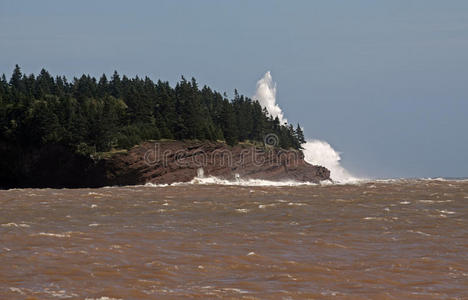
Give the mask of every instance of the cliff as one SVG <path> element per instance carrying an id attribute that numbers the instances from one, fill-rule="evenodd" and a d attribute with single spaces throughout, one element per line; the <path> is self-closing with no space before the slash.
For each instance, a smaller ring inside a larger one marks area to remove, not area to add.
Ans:
<path id="1" fill-rule="evenodd" d="M 109 158 L 102 161 L 107 172 L 107 178 L 111 184 L 128 184 L 131 179 L 136 180 L 131 184 L 142 184 L 147 182 L 158 183 L 188 182 L 196 176 L 199 169 L 203 169 L 204 176 L 214 176 L 226 179 L 235 179 L 237 176 L 244 179 L 287 180 L 318 182 L 329 179 L 330 173 L 328 169 L 318 166 L 313 166 L 304 161 L 303 154 L 299 151 L 274 148 L 261 148 L 250 145 L 239 145 L 230 147 L 223 143 L 188 141 L 190 142 L 176 141 L 170 142 L 148 142 L 132 149 L 127 153 L 118 153 Z"/>
<path id="2" fill-rule="evenodd" d="M 204 176 L 214 176 L 226 179 L 234 179 L 238 177 L 245 179 L 259 179 L 279 181 L 285 180 L 306 181 L 318 183 L 323 180 L 330 180 L 330 171 L 324 167 L 311 165 L 304 161 L 302 152 L 294 150 L 287 150 L 270 147 L 256 147 L 252 145 L 242 144 L 232 147 L 216 142 L 179 141 L 146 142 L 127 151 L 122 151 L 103 153 L 90 158 L 76 155 L 59 146 L 51 146 L 41 149 L 33 149 L 24 153 L 20 153 L 14 164 L 3 170 L 0 177 L 2 188 L 21 187 L 95 187 L 117 185 L 129 185 L 144 184 L 149 182 L 158 184 L 190 181 L 203 169 Z"/>

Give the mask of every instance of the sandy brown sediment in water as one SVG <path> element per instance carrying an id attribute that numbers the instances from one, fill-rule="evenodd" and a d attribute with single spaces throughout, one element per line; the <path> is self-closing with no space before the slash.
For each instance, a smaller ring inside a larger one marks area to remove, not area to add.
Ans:
<path id="1" fill-rule="evenodd" d="M 211 299 L 215 298 L 244 299 L 468 299 L 468 182 L 424 181 L 373 182 L 356 185 L 343 185 L 283 187 L 268 187 L 193 185 L 158 187 L 141 186 L 92 189 L 32 189 L 0 191 L 0 299 Z"/>

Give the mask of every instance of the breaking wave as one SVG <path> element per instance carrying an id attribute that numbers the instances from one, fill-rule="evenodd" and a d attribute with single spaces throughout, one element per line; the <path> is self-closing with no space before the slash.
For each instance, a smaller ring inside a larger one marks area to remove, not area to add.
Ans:
<path id="1" fill-rule="evenodd" d="M 278 117 L 281 124 L 287 123 L 287 119 L 285 118 L 282 110 L 276 102 L 276 84 L 273 80 L 270 71 L 267 71 L 261 79 L 257 83 L 257 87 L 255 95 L 253 97 L 254 100 L 258 100 L 262 107 L 266 108 L 270 115 L 274 117 Z"/>
<path id="2" fill-rule="evenodd" d="M 235 180 L 228 180 L 219 178 L 212 176 L 207 177 L 202 177 L 204 178 L 197 177 L 192 180 L 189 184 L 213 185 L 213 184 L 218 185 L 243 186 L 290 186 L 311 185 L 315 185 L 314 183 L 308 182 L 286 181 L 273 181 L 257 179 L 246 179 L 238 178 Z"/>
<path id="3" fill-rule="evenodd" d="M 348 171 L 340 164 L 341 158 L 340 153 L 335 150 L 330 144 L 324 141 L 318 140 L 308 140 L 303 146 L 304 150 L 305 160 L 309 163 L 316 165 L 324 166 L 330 170 L 330 176 L 332 180 L 338 183 L 352 183 L 360 181 L 361 179 L 354 176 Z"/>
<path id="4" fill-rule="evenodd" d="M 341 159 L 340 154 L 331 147 L 330 144 L 324 141 L 316 140 L 310 140 L 302 146 L 304 147 L 305 160 L 314 165 L 320 165 L 328 168 L 331 172 L 331 177 L 334 182 L 339 183 L 353 183 L 359 181 L 360 179 L 354 176 L 339 164 Z M 276 96 L 277 88 L 269 70 L 257 83 L 257 89 L 253 98 L 259 101 L 260 105 L 266 109 L 271 116 L 279 118 L 281 124 L 287 124 L 287 121 L 281 108 L 276 102 Z"/>
<path id="5" fill-rule="evenodd" d="M 331 172 L 330 176 L 334 184 L 346 184 L 361 183 L 367 180 L 358 178 L 341 166 L 340 162 L 341 160 L 340 153 L 333 149 L 331 145 L 325 141 L 310 139 L 303 146 L 303 150 L 305 157 L 305 161 L 314 165 L 318 165 L 326 167 Z M 255 179 L 244 179 L 237 176 L 235 180 L 228 180 L 211 176 L 204 176 L 204 169 L 198 169 L 197 176 L 192 181 L 185 183 L 174 183 L 170 186 L 179 185 L 195 184 L 206 185 L 221 185 L 244 186 L 287 186 L 314 185 L 314 183 L 308 182 L 286 181 L 274 181 Z M 287 121 L 281 108 L 276 101 L 277 86 L 272 77 L 269 70 L 257 83 L 256 92 L 252 99 L 258 100 L 261 106 L 265 108 L 271 116 L 279 118 L 281 124 L 287 124 Z M 160 187 L 169 186 L 166 184 L 154 184 L 148 183 L 147 186 L 156 186 Z M 322 184 L 330 184 L 330 181 L 323 181 Z"/>
<path id="6" fill-rule="evenodd" d="M 311 182 L 300 182 L 291 180 L 287 181 L 275 181 L 256 179 L 243 179 L 238 176 L 233 180 L 224 179 L 213 176 L 206 176 L 208 177 L 201 176 L 197 176 L 189 182 L 182 182 L 170 184 L 158 184 L 148 183 L 144 186 L 155 187 L 180 186 L 187 185 L 213 185 L 236 186 L 259 186 L 257 187 L 266 186 L 275 186 L 279 187 L 284 186 L 295 186 L 314 185 L 318 185 Z"/>

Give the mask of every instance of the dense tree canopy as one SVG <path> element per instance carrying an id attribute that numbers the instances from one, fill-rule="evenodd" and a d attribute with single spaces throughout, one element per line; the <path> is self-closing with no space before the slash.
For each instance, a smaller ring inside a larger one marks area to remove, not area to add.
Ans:
<path id="1" fill-rule="evenodd" d="M 55 143 L 65 145 L 83 153 L 91 153 L 95 151 L 107 151 L 113 148 L 128 148 L 145 140 L 172 139 L 222 140 L 232 145 L 242 141 L 263 141 L 264 134 L 275 133 L 279 138 L 281 147 L 299 149 L 304 141 L 302 129 L 298 126 L 294 130 L 292 125 L 281 125 L 277 118 L 273 119 L 259 103 L 236 93 L 232 100 L 205 86 L 200 89 L 195 79 L 187 80 L 183 77 L 173 88 L 166 82 L 159 81 L 155 83 L 148 78 L 120 76 L 116 71 L 109 80 L 104 74 L 99 80 L 88 75 L 84 75 L 70 82 L 64 77 L 52 77 L 44 68 L 37 76 L 23 74 L 17 65 L 9 81 L 4 74 L 0 80 L 0 139 L 6 142 L 25 147 Z"/>

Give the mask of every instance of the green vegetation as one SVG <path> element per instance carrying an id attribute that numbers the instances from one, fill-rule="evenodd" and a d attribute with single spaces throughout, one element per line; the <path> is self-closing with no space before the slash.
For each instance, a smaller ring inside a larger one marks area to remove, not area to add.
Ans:
<path id="1" fill-rule="evenodd" d="M 9 81 L 4 74 L 0 80 L 0 141 L 5 145 L 14 145 L 14 149 L 27 149 L 51 144 L 64 146 L 78 153 L 85 155 L 117 149 L 127 149 L 145 140 L 175 139 L 222 140 L 232 146 L 240 142 L 263 142 L 264 134 L 275 133 L 279 138 L 279 147 L 299 149 L 305 138 L 299 125 L 294 129 L 292 125 L 281 125 L 278 119 L 272 119 L 259 103 L 236 93 L 232 100 L 205 86 L 200 89 L 195 79 L 188 81 L 184 78 L 172 88 L 168 82 L 159 81 L 155 83 L 148 78 L 128 78 L 115 72 L 109 80 L 105 75 L 98 79 L 84 75 L 70 82 L 64 77 L 53 77 L 44 69 L 36 76 L 23 74 L 17 65 Z"/>

